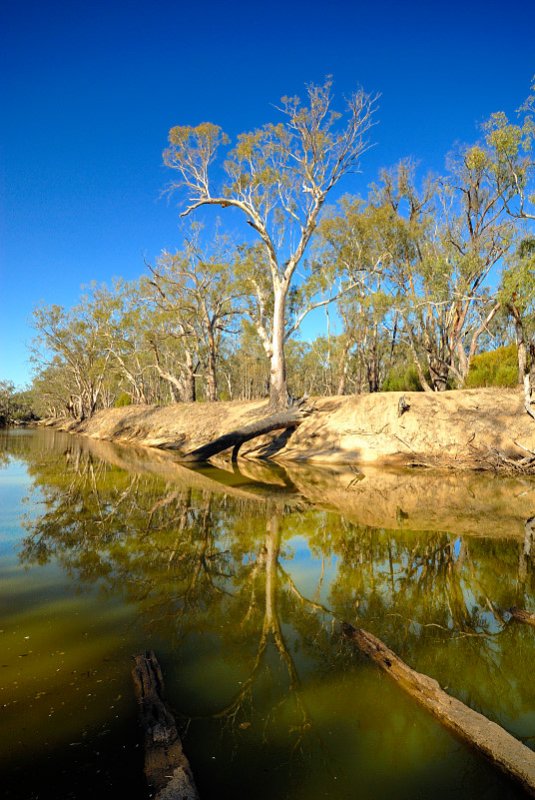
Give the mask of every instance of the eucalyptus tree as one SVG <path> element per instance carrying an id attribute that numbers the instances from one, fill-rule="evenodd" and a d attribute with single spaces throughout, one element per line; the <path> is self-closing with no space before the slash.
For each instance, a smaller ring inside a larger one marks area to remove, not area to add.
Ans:
<path id="1" fill-rule="evenodd" d="M 529 228 L 535 220 L 535 76 L 531 86 L 531 93 L 518 110 L 516 122 L 511 121 L 504 112 L 493 113 L 484 126 L 486 165 L 488 175 L 502 199 L 507 213 L 519 226 L 520 244 L 513 258 L 509 260 L 502 280 L 501 299 L 513 322 L 518 350 L 519 380 L 524 381 L 527 401 L 527 407 L 531 408 L 531 396 L 533 392 L 533 381 L 529 376 L 529 364 L 526 334 L 526 323 L 532 315 L 533 289 L 533 237 Z"/>
<path id="2" fill-rule="evenodd" d="M 178 317 L 176 313 L 176 305 L 173 301 L 172 292 L 168 293 L 165 302 L 157 294 L 145 275 L 141 281 L 141 289 L 148 320 L 146 335 L 147 345 L 150 351 L 150 361 L 152 369 L 161 381 L 168 386 L 173 401 L 192 402 L 196 401 L 196 381 L 200 364 L 197 341 L 194 335 L 194 327 L 190 317 L 184 314 Z"/>
<path id="3" fill-rule="evenodd" d="M 187 238 L 184 250 L 173 254 L 164 251 L 155 266 L 150 267 L 151 276 L 146 285 L 155 305 L 163 316 L 159 320 L 167 322 L 168 330 L 174 329 L 181 340 L 186 358 L 186 368 L 196 361 L 202 366 L 205 375 L 206 399 L 212 401 L 218 400 L 218 371 L 222 345 L 225 337 L 232 331 L 232 324 L 240 313 L 240 299 L 242 291 L 235 278 L 233 267 L 234 258 L 224 237 L 216 236 L 209 254 L 200 242 L 200 230 L 194 228 L 191 236 Z"/>
<path id="4" fill-rule="evenodd" d="M 513 254 L 508 258 L 506 266 L 503 272 L 498 298 L 506 315 L 513 321 L 518 357 L 518 382 L 522 384 L 530 366 L 529 350 L 533 345 L 535 334 L 535 237 L 525 237 L 519 244 Z"/>
<path id="5" fill-rule="evenodd" d="M 387 374 L 397 356 L 398 322 L 396 311 L 392 312 L 390 299 L 383 291 L 377 290 L 357 297 L 352 301 L 339 303 L 339 313 L 344 326 L 339 349 L 337 394 L 343 395 L 351 388 L 359 394 L 365 386 L 370 393 L 380 391 Z"/>
<path id="6" fill-rule="evenodd" d="M 34 328 L 38 332 L 33 344 L 33 359 L 42 377 L 46 375 L 49 368 L 56 374 L 61 373 L 64 389 L 63 402 L 68 414 L 79 420 L 92 416 L 102 402 L 104 394 L 104 383 L 109 374 L 110 353 L 104 340 L 100 315 L 97 306 L 86 299 L 69 311 L 58 305 L 36 307 L 34 311 Z"/>
<path id="7" fill-rule="evenodd" d="M 239 135 L 235 147 L 228 152 L 222 167 L 227 178 L 215 188 L 211 168 L 220 148 L 228 148 L 229 139 L 216 124 L 206 123 L 195 126 L 175 126 L 169 131 L 169 146 L 164 152 L 164 163 L 179 175 L 171 188 L 181 188 L 188 193 L 188 202 L 181 215 L 185 217 L 205 205 L 236 209 L 256 233 L 263 256 L 262 267 L 270 293 L 270 307 L 264 309 L 270 323 L 266 348 L 270 361 L 270 399 L 273 406 L 284 406 L 287 402 L 285 347 L 288 305 L 296 280 L 297 267 L 302 263 L 328 194 L 345 175 L 357 168 L 360 158 L 368 146 L 366 136 L 372 124 L 376 98 L 360 89 L 348 99 L 345 116 L 332 110 L 331 80 L 327 80 L 322 86 L 309 85 L 306 104 L 297 97 L 285 97 L 281 101 L 282 122 L 267 124 L 258 129 Z"/>
<path id="8" fill-rule="evenodd" d="M 475 355 L 479 338 L 486 330 L 501 306 L 494 292 L 486 283 L 492 271 L 509 251 L 514 241 L 515 233 L 513 222 L 505 213 L 507 198 L 488 174 L 488 154 L 478 144 L 464 149 L 456 160 L 450 164 L 450 173 L 443 183 L 442 200 L 445 206 L 443 241 L 443 252 L 452 268 L 452 301 L 448 308 L 448 332 L 451 357 L 450 370 L 454 369 L 452 362 L 456 361 L 458 377 L 463 384 L 468 372 L 471 358 Z"/>
<path id="9" fill-rule="evenodd" d="M 64 361 L 56 354 L 45 362 L 36 363 L 36 369 L 32 382 L 32 389 L 34 396 L 34 404 L 37 415 L 41 418 L 59 419 L 68 415 L 71 404 L 70 398 L 71 388 L 71 378 Z"/>
<path id="10" fill-rule="evenodd" d="M 535 76 L 531 86 L 531 93 L 517 112 L 517 122 L 512 122 L 504 112 L 493 113 L 483 127 L 487 153 L 489 158 L 488 167 L 489 176 L 494 180 L 496 188 L 501 194 L 508 213 L 516 219 L 531 221 L 535 220 L 535 120 Z"/>
<path id="11" fill-rule="evenodd" d="M 510 248 L 514 234 L 511 223 L 505 218 L 503 199 L 489 180 L 486 170 L 486 160 L 479 147 L 464 148 L 447 177 L 439 181 L 428 179 L 420 189 L 416 185 L 413 165 L 403 161 L 395 170 L 383 171 L 380 184 L 374 188 L 366 214 L 379 248 L 389 254 L 384 260 L 383 287 L 391 293 L 393 308 L 402 323 L 400 331 L 411 351 L 423 389 L 441 391 L 453 382 L 463 385 L 479 340 L 498 311 L 499 304 L 488 283 L 489 274 Z"/>
<path id="12" fill-rule="evenodd" d="M 0 380 L 0 427 L 4 426 L 12 421 L 15 410 L 15 386 L 12 381 L 6 380 Z"/>
<path id="13" fill-rule="evenodd" d="M 241 321 L 241 327 L 237 338 L 225 354 L 225 358 L 221 366 L 221 371 L 226 384 L 228 399 L 249 400 L 266 396 L 269 385 L 269 367 L 265 357 L 264 349 L 255 327 L 245 316 Z"/>
<path id="14" fill-rule="evenodd" d="M 364 383 L 368 384 L 369 392 L 378 391 L 383 377 L 384 345 L 392 328 L 394 339 L 397 331 L 396 314 L 391 312 L 391 304 L 383 289 L 384 276 L 390 259 L 390 244 L 377 236 L 375 228 L 376 220 L 372 208 L 366 206 L 363 199 L 347 196 L 342 198 L 335 211 L 321 221 L 319 226 L 317 257 L 328 275 L 330 263 L 331 274 L 345 276 L 346 283 L 338 294 L 336 306 L 343 328 L 337 348 L 338 395 L 346 392 L 350 374 L 350 361 L 354 362 L 357 368 L 354 380 L 355 388 L 360 392 Z"/>
<path id="15" fill-rule="evenodd" d="M 147 339 L 148 320 L 139 281 L 126 281 L 119 279 L 114 281 L 110 289 L 105 285 L 92 287 L 91 303 L 100 325 L 102 338 L 120 382 L 130 396 L 134 404 L 153 402 L 156 398 L 151 390 L 150 373 L 152 367 Z"/>

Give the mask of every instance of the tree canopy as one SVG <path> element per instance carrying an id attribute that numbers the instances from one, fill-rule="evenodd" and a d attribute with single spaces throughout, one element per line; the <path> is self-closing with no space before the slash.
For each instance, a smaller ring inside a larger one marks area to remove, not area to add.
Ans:
<path id="1" fill-rule="evenodd" d="M 238 135 L 234 143 L 215 123 L 171 127 L 163 162 L 174 174 L 168 191 L 178 192 L 184 242 L 175 250 L 164 250 L 137 280 L 90 287 L 77 306 L 67 309 L 54 305 L 35 309 L 35 408 L 45 415 L 69 414 L 81 420 L 100 407 L 117 404 L 209 401 L 269 396 L 272 406 L 286 406 L 291 395 L 372 391 L 391 388 L 438 390 L 468 385 L 474 359 L 480 352 L 515 345 L 519 383 L 531 369 L 535 347 L 534 211 L 535 207 L 534 109 L 535 84 L 514 118 L 495 112 L 482 126 L 480 139 L 451 151 L 442 175 L 425 175 L 411 157 L 370 177 L 367 196 L 343 195 L 328 206 L 333 190 L 358 169 L 369 146 L 378 97 L 359 88 L 338 110 L 329 78 L 322 84 L 306 86 L 305 98 L 285 97 L 276 108 L 277 120 Z M 318 335 L 312 341 L 300 338 L 303 321 L 314 313 Z M 210 216 L 192 221 L 200 209 L 212 207 L 222 212 L 213 226 Z"/>

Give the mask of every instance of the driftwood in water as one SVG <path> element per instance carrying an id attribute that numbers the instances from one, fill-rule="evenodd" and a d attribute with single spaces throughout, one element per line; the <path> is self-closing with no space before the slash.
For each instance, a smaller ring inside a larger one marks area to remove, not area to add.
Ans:
<path id="1" fill-rule="evenodd" d="M 509 609 L 510 616 L 516 620 L 530 625 L 535 626 L 535 614 L 529 613 L 522 609 L 515 607 Z"/>
<path id="2" fill-rule="evenodd" d="M 428 710 L 432 712 L 443 724 L 481 752 L 505 773 L 519 781 L 527 792 L 535 798 L 535 753 L 498 725 L 443 691 L 437 681 L 412 669 L 382 642 L 367 631 L 343 623 L 343 634 L 357 645 L 359 649 L 381 667 L 409 694 Z"/>
<path id="3" fill-rule="evenodd" d="M 293 408 L 287 411 L 276 413 L 267 417 L 224 435 L 180 457 L 180 461 L 188 463 L 201 463 L 229 448 L 233 448 L 232 460 L 236 461 L 240 445 L 252 439 L 275 430 L 297 427 L 303 419 L 303 411 L 298 408 Z"/>
<path id="4" fill-rule="evenodd" d="M 153 800 L 198 800 L 198 794 L 188 760 L 184 753 L 174 718 L 168 709 L 163 699 L 163 679 L 160 666 L 153 651 L 135 656 L 132 676 L 139 706 L 141 722 L 144 732 L 145 760 L 145 774 Z"/>

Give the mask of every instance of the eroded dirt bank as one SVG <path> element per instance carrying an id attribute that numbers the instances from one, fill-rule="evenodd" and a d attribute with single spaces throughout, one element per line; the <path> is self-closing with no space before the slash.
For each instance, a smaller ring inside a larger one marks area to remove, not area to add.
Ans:
<path id="1" fill-rule="evenodd" d="M 276 447 L 271 446 L 272 458 L 282 461 L 306 461 L 318 463 L 361 464 L 417 464 L 465 468 L 493 467 L 497 462 L 497 451 L 515 458 L 525 455 L 524 447 L 535 451 L 535 422 L 524 412 L 522 391 L 515 389 L 482 389 L 455 391 L 438 394 L 402 393 L 410 408 L 399 417 L 398 408 L 401 392 L 312 399 L 309 404 L 314 410 L 290 436 L 279 437 L 276 432 L 243 446 L 239 455 L 251 457 L 265 455 L 265 446 L 276 439 Z M 91 419 L 79 424 L 67 423 L 64 428 L 93 438 L 187 452 L 270 413 L 265 401 L 179 404 L 164 407 L 134 406 L 101 411 Z"/>

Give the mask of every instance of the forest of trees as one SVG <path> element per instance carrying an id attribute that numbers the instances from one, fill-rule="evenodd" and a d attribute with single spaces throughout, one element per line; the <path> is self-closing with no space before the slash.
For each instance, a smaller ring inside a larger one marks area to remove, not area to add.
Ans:
<path id="1" fill-rule="evenodd" d="M 445 175 L 422 175 L 411 158 L 379 173 L 365 198 L 342 194 L 347 176 L 358 169 L 364 173 L 378 98 L 359 90 L 347 101 L 345 111 L 334 111 L 330 80 L 321 86 L 308 86 L 305 100 L 284 97 L 278 112 L 282 120 L 239 136 L 234 146 L 215 124 L 171 128 L 164 160 L 174 178 L 170 188 L 181 200 L 185 239 L 177 252 L 165 252 L 134 281 L 117 280 L 110 286 L 92 285 L 75 307 L 41 306 L 35 310 L 33 406 L 39 415 L 86 418 L 100 408 L 127 404 L 208 401 L 269 397 L 273 407 L 285 407 L 289 396 L 345 394 L 392 389 L 436 391 L 474 385 L 477 354 L 504 346 L 509 366 L 498 379 L 509 385 L 521 382 L 531 366 L 535 327 L 535 120 L 535 86 L 513 120 L 497 112 L 482 127 L 480 139 L 449 154 Z M 325 319 L 324 333 L 310 342 L 298 337 L 302 322 L 310 312 Z M 225 230 L 227 218 L 244 236 L 239 242 Z M 205 206 L 215 206 L 220 218 L 197 216 Z M 483 383 L 497 371 L 482 369 Z M 336 186 L 337 203 L 329 202 Z"/>

